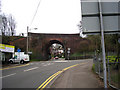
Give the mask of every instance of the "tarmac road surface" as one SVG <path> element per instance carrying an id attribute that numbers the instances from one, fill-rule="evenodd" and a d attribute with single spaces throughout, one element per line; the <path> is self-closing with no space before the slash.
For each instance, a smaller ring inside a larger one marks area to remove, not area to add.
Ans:
<path id="1" fill-rule="evenodd" d="M 10 67 L 8 68 L 0 69 L 2 72 L 2 77 L 0 77 L 1 80 L 2 78 L 2 88 L 32 88 L 36 89 L 48 78 L 55 73 L 64 69 L 65 68 L 66 68 L 72 65 L 83 63 L 89 62 L 89 60 L 72 60 L 68 61 L 60 60 L 56 60 L 52 61 L 44 61 L 36 62 L 32 62 L 28 64 L 25 64 L 21 66 Z M 91 59 L 90 61 L 92 61 Z"/>

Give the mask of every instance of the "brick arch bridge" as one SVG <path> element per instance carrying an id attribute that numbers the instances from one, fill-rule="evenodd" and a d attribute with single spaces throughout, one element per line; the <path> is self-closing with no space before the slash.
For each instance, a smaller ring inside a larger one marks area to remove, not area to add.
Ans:
<path id="1" fill-rule="evenodd" d="M 60 44 L 64 47 L 65 55 L 66 60 L 67 58 L 67 48 L 71 48 L 71 54 L 76 52 L 80 50 L 80 46 L 81 42 L 87 41 L 85 42 L 89 43 L 90 42 L 86 39 L 82 39 L 79 35 L 80 34 L 53 34 L 37 33 L 28 33 L 29 35 L 29 51 L 32 51 L 33 53 L 32 58 L 36 59 L 49 60 L 49 50 L 48 50 L 50 46 L 54 43 L 56 43 Z"/>
<path id="2" fill-rule="evenodd" d="M 53 39 L 55 40 L 50 40 L 46 47 L 46 50 L 45 50 L 47 54 L 48 56 L 49 54 L 49 60 L 51 57 L 50 49 L 49 49 L 52 44 L 56 43 L 62 45 L 62 46 L 64 50 L 65 53 L 65 47 L 63 43 L 59 40 L 57 40 Z"/>

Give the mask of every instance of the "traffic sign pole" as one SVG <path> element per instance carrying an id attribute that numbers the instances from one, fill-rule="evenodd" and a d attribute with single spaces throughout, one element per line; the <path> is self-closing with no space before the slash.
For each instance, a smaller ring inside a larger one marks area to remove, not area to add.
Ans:
<path id="1" fill-rule="evenodd" d="M 68 56 L 68 61 L 70 58 L 70 52 L 71 48 L 68 48 L 68 52 L 67 50 Z"/>
<path id="2" fill-rule="evenodd" d="M 105 51 L 104 37 L 104 32 L 103 21 L 102 10 L 101 5 L 101 1 L 99 0 L 98 4 L 99 2 L 99 7 L 100 17 L 100 21 L 101 33 L 101 37 L 102 51 L 103 60 L 103 64 L 104 78 L 104 88 L 107 88 L 107 78 L 106 65 L 106 61 L 105 54 L 106 56 Z"/>

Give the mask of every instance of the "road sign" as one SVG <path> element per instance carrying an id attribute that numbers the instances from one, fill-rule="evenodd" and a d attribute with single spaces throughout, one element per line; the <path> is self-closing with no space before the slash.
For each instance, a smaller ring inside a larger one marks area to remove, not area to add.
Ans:
<path id="1" fill-rule="evenodd" d="M 72 48 L 68 48 L 69 52 L 71 49 Z"/>
<path id="2" fill-rule="evenodd" d="M 82 9 L 83 25 L 82 23 L 83 29 L 86 29 L 82 32 L 87 33 L 101 33 L 101 40 L 102 52 L 103 62 L 104 82 L 104 88 L 107 88 L 107 77 L 106 64 L 105 51 L 104 36 L 104 32 L 111 33 L 120 33 L 120 30 L 118 24 L 118 17 L 120 14 L 119 15 L 118 4 L 119 4 L 117 0 L 117 2 L 110 2 L 112 3 L 106 2 L 100 2 L 103 0 L 99 0 L 94 2 L 90 2 L 90 0 L 82 0 Z"/>
<path id="3" fill-rule="evenodd" d="M 67 51 L 67 53 L 70 53 L 70 51 Z"/>
<path id="4" fill-rule="evenodd" d="M 18 47 L 17 52 L 21 52 L 21 48 L 20 50 Z"/>
<path id="5" fill-rule="evenodd" d="M 28 54 L 32 54 L 32 52 L 28 52 Z"/>
<path id="6" fill-rule="evenodd" d="M 104 31 L 106 33 L 114 34 L 116 33 L 120 33 L 120 26 L 118 24 L 120 23 L 119 19 L 120 21 L 120 4 L 119 0 L 115 0 L 111 2 L 106 2 L 108 1 L 101 2 L 102 9 L 100 13 L 99 6 L 98 1 L 96 0 L 83 0 L 81 1 L 82 9 L 82 21 L 83 33 L 85 34 L 89 34 L 91 33 L 94 34 L 92 33 L 96 34 L 101 32 L 100 29 L 101 31 L 100 26 L 100 14 L 101 12 L 102 14 L 103 21 Z"/>

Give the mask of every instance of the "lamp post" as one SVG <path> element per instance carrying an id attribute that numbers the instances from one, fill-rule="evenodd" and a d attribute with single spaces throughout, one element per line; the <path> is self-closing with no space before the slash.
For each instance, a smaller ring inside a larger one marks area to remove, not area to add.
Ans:
<path id="1" fill-rule="evenodd" d="M 28 38 L 29 40 L 28 31 L 32 29 L 29 29 L 29 26 L 27 26 L 27 40 L 26 51 L 27 55 L 28 53 L 28 47 L 29 41 Z M 34 30 L 37 30 L 37 28 L 34 28 Z"/>

